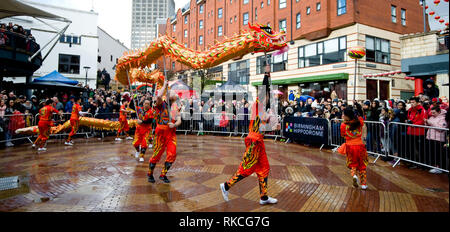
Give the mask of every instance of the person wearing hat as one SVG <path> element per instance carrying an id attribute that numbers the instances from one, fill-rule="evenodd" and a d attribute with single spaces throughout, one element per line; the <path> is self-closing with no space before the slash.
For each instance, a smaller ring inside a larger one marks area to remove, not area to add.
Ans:
<path id="1" fill-rule="evenodd" d="M 293 94 L 293 90 L 290 90 L 289 99 L 288 97 L 289 101 L 294 101 L 295 97 L 294 92 Z"/>
<path id="2" fill-rule="evenodd" d="M 34 142 L 33 146 L 38 146 L 38 151 L 46 151 L 45 145 L 47 140 L 48 140 L 50 133 L 51 126 L 53 126 L 53 122 L 52 119 L 53 113 L 58 114 L 62 117 L 62 113 L 57 110 L 52 106 L 53 102 L 53 100 L 49 99 L 45 102 L 45 106 L 40 109 L 39 112 L 39 122 L 38 124 L 39 134 L 38 138 Z"/>

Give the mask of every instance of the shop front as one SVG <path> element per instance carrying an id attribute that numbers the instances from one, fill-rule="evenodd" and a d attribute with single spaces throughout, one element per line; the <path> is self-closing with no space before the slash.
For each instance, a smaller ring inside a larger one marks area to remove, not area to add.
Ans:
<path id="1" fill-rule="evenodd" d="M 334 73 L 336 74 L 319 75 L 313 76 L 299 77 L 284 79 L 278 79 L 272 80 L 272 85 L 278 85 L 278 90 L 283 93 L 281 100 L 287 100 L 289 93 L 289 89 L 295 88 L 294 89 L 298 88 L 298 92 L 302 95 L 308 95 L 318 99 L 323 98 L 331 98 L 331 93 L 335 91 L 339 99 L 347 99 L 347 82 L 349 74 L 347 73 Z M 252 82 L 252 86 L 258 86 L 262 84 L 262 81 Z"/>

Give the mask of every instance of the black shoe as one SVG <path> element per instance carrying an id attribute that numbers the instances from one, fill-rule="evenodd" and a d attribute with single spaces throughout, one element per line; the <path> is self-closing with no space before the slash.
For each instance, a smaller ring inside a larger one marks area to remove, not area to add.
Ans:
<path id="1" fill-rule="evenodd" d="M 170 180 L 166 177 L 168 176 L 160 176 L 159 179 L 166 183 L 170 183 Z"/>
<path id="2" fill-rule="evenodd" d="M 155 179 L 154 179 L 153 175 L 149 176 L 148 177 L 148 182 L 153 183 L 155 183 Z"/>

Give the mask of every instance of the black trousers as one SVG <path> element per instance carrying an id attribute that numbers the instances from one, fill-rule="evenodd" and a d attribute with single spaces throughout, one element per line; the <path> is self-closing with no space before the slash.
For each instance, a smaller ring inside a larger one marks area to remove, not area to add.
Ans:
<path id="1" fill-rule="evenodd" d="M 446 142 L 442 142 L 434 140 L 428 140 L 427 138 L 425 149 L 426 147 L 425 154 L 425 163 L 431 166 L 435 166 L 439 167 L 443 169 L 448 169 L 447 164 L 448 166 L 448 149 L 444 147 L 445 143 Z"/>
<path id="2" fill-rule="evenodd" d="M 405 149 L 406 151 L 405 158 L 415 162 L 424 163 L 425 161 L 425 155 L 424 157 L 425 149 L 425 136 L 407 135 L 406 141 L 406 145 Z"/>

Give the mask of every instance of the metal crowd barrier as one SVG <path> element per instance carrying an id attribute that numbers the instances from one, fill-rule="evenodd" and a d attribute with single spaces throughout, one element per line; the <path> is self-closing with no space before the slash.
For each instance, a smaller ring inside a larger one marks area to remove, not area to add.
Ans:
<path id="1" fill-rule="evenodd" d="M 449 129 L 443 128 L 409 124 L 396 122 L 391 122 L 388 126 L 387 140 L 388 144 L 388 156 L 397 159 L 393 166 L 394 168 L 400 161 L 404 161 L 418 165 L 437 169 L 445 172 L 449 172 L 449 147 L 445 147 L 448 141 L 447 139 L 449 135 Z"/>
<path id="2" fill-rule="evenodd" d="M 119 119 L 120 113 L 95 113 L 93 118 L 106 120 L 113 121 L 119 121 Z M 102 130 L 97 128 L 93 128 L 92 130 L 93 132 L 92 136 L 97 136 L 99 133 L 103 139 L 105 137 L 105 133 L 108 135 L 114 134 L 115 135 L 118 133 L 116 132 L 110 132 L 112 131 Z"/>
<path id="3" fill-rule="evenodd" d="M 386 126 L 382 122 L 370 121 L 364 121 L 363 137 L 366 141 L 366 146 L 368 154 L 371 154 L 376 156 L 374 163 L 382 156 L 387 156 L 388 151 L 387 147 L 388 147 L 387 133 Z M 341 119 L 331 119 L 330 122 L 330 145 L 335 146 L 339 146 L 345 143 L 345 138 L 341 135 L 340 131 L 340 127 L 343 120 Z"/>
<path id="4" fill-rule="evenodd" d="M 194 113 L 192 119 L 192 132 L 197 133 L 198 136 L 201 133 L 224 134 L 229 134 L 230 137 L 234 133 L 235 125 L 235 119 L 233 114 L 213 113 Z"/>
<path id="5" fill-rule="evenodd" d="M 15 134 L 15 130 L 23 128 L 33 126 L 35 125 L 35 121 L 32 114 L 15 114 L 11 115 L 5 115 L 2 117 L 0 117 L 0 144 L 4 144 L 6 146 L 14 146 L 13 141 L 17 141 L 27 139 L 32 143 L 31 136 Z"/>

